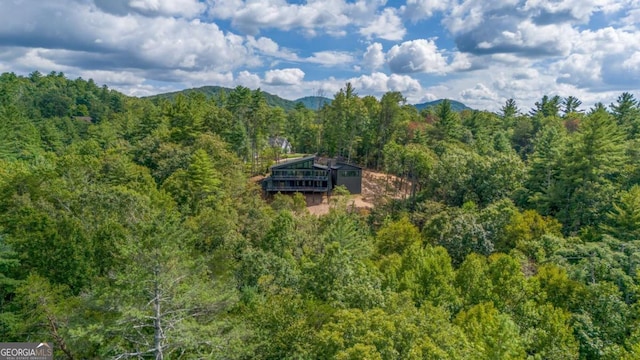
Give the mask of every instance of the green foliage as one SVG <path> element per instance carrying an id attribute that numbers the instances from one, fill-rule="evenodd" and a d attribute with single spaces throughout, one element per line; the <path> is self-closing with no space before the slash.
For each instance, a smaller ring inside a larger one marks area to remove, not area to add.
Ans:
<path id="1" fill-rule="evenodd" d="M 525 358 L 525 350 L 524 345 L 519 335 L 519 331 L 518 327 L 508 315 L 498 312 L 491 303 L 482 303 L 474 306 L 467 311 L 463 311 L 458 314 L 455 321 L 465 332 L 472 345 L 473 351 L 472 356 L 477 358 L 494 359 L 521 359 Z"/>
<path id="2" fill-rule="evenodd" d="M 404 254 L 406 250 L 421 242 L 420 231 L 412 224 L 411 224 L 407 216 L 403 216 L 400 220 L 384 224 L 378 231 L 376 237 L 376 243 L 377 253 L 381 255 L 389 255 L 395 253 L 400 254 Z"/>
<path id="3" fill-rule="evenodd" d="M 638 105 L 633 95 L 625 92 L 608 109 L 601 103 L 584 115 L 576 97 L 544 96 L 531 114 L 523 114 L 511 98 L 497 115 L 486 111 L 458 111 L 448 100 L 419 113 L 397 92 L 361 97 L 349 83 L 318 111 L 300 106 L 273 109 L 269 94 L 245 88 L 186 92 L 166 99 L 133 99 L 84 79 L 68 80 L 60 73 L 33 73 L 26 77 L 0 74 L 0 338 L 8 341 L 43 340 L 55 342 L 56 358 L 116 358 L 121 357 L 259 359 L 636 359 L 640 353 L 638 323 L 640 275 Z M 340 156 L 372 170 L 386 171 L 394 183 L 378 184 L 378 174 L 364 176 L 362 200 L 376 199 L 373 209 L 357 209 L 360 198 L 334 188 L 326 215 L 311 215 L 302 194 L 264 200 L 252 174 L 262 174 L 279 154 L 267 141 L 274 136 L 286 137 L 298 152 Z M 386 185 L 399 187 L 395 194 L 384 194 Z"/>
<path id="4" fill-rule="evenodd" d="M 640 186 L 635 185 L 627 192 L 622 193 L 619 202 L 613 204 L 613 209 L 607 214 L 608 222 L 602 225 L 604 230 L 611 235 L 621 240 L 629 241 L 632 240 L 640 240 Z"/>

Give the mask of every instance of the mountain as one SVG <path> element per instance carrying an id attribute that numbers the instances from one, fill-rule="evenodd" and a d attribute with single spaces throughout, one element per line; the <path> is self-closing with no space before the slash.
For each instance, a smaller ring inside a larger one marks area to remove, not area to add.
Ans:
<path id="1" fill-rule="evenodd" d="M 325 104 L 330 104 L 332 99 L 320 96 L 308 96 L 293 100 L 285 99 L 267 92 L 263 92 L 267 104 L 274 107 L 278 106 L 288 111 L 294 109 L 297 103 L 301 103 L 306 107 L 313 110 L 318 110 Z M 173 100 L 179 94 L 187 95 L 191 93 L 202 93 L 208 97 L 216 96 L 222 92 L 229 94 L 234 89 L 217 86 L 203 86 L 203 87 L 187 89 L 179 91 L 159 94 L 146 97 L 153 100 L 162 99 L 166 99 Z M 460 102 L 453 100 L 449 100 L 454 111 L 471 110 L 471 108 Z M 413 105 L 420 111 L 431 106 L 435 106 L 441 103 L 443 99 Z"/>
<path id="2" fill-rule="evenodd" d="M 317 110 L 321 108 L 326 104 L 330 104 L 333 100 L 328 98 L 319 96 L 306 96 L 308 97 L 303 97 L 298 99 L 293 102 L 297 103 L 301 103 L 307 107 L 308 109 Z"/>
<path id="3" fill-rule="evenodd" d="M 203 86 L 203 87 L 187 89 L 179 91 L 159 94 L 145 97 L 152 100 L 165 99 L 172 100 L 179 94 L 187 95 L 191 93 L 201 93 L 208 97 L 216 96 L 223 92 L 227 95 L 234 90 L 233 89 L 219 86 Z M 263 93 L 264 97 L 268 105 L 274 107 L 280 107 L 288 111 L 294 108 L 297 102 L 279 97 L 279 96 L 264 92 Z"/>
<path id="4" fill-rule="evenodd" d="M 420 111 L 426 108 L 439 105 L 444 99 L 439 99 L 434 101 L 417 104 L 414 105 L 418 111 Z M 454 100 L 449 100 L 450 104 L 451 102 L 451 107 L 453 111 L 457 111 L 458 112 L 464 110 L 474 110 L 462 103 Z"/>

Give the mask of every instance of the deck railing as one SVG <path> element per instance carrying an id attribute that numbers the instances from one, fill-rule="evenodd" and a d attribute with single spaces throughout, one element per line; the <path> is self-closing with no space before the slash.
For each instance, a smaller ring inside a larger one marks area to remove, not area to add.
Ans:
<path id="1" fill-rule="evenodd" d="M 330 189 L 327 187 L 303 186 L 290 186 L 288 185 L 284 186 L 272 185 L 268 185 L 265 190 L 269 192 L 326 192 Z"/>

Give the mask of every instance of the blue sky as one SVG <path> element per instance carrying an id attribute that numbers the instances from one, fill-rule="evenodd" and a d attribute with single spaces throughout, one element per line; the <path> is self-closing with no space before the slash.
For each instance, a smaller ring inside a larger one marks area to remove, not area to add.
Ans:
<path id="1" fill-rule="evenodd" d="M 89 78 L 130 95 L 140 96 L 206 85 L 257 87 L 288 99 L 317 94 L 331 97 L 347 82 L 351 82 L 359 95 L 379 96 L 388 91 L 401 91 L 410 104 L 442 98 L 454 99 L 478 109 L 498 110 L 507 99 L 514 98 L 524 112 L 544 95 L 575 96 L 582 100 L 585 110 L 599 101 L 609 104 L 624 91 L 640 96 L 640 0 L 409 0 L 403 1 L 295 0 L 0 0 L 0 72 L 10 71 L 25 75 L 35 70 L 42 72 L 61 71 L 71 78 Z"/>

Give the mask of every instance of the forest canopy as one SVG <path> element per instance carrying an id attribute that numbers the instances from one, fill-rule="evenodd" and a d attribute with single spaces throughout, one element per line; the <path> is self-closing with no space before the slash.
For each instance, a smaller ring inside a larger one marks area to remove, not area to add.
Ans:
<path id="1" fill-rule="evenodd" d="M 264 92 L 241 87 L 211 97 L 195 91 L 166 98 L 146 99 L 130 97 L 88 80 L 35 72 L 27 76 L 0 74 L 0 338 L 4 341 L 47 341 L 54 344 L 55 358 L 361 359 L 640 359 L 640 107 L 635 95 L 623 92 L 615 102 L 584 108 L 576 97 L 543 94 L 532 110 L 520 109 L 514 99 L 507 100 L 498 113 L 474 110 L 454 111 L 447 100 L 419 111 L 398 92 L 361 97 L 349 83 L 317 111 L 300 104 L 289 110 L 267 104 Z M 404 198 L 382 198 L 373 209 L 356 211 L 347 202 L 348 195 L 332 196 L 330 213 L 319 217 L 308 212 L 302 194 L 266 199 L 252 177 L 265 174 L 282 152 L 269 138 L 287 137 L 296 153 L 337 157 L 391 175 L 410 190 Z"/>

